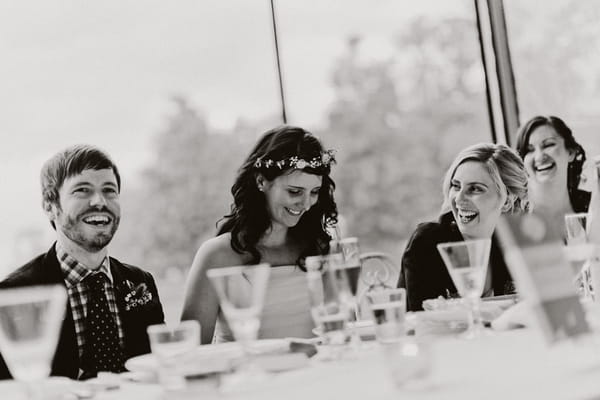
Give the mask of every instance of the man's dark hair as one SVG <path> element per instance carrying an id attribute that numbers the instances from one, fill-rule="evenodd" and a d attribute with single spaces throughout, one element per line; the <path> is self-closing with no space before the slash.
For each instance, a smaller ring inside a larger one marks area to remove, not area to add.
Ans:
<path id="1" fill-rule="evenodd" d="M 117 167 L 108 155 L 103 151 L 91 145 L 74 145 L 58 153 L 51 158 L 43 165 L 40 176 L 42 195 L 42 201 L 45 208 L 49 204 L 54 204 L 60 208 L 59 191 L 66 179 L 79 174 L 88 169 L 96 170 L 107 169 L 112 169 L 115 175 L 119 192 L 121 188 L 121 182 L 119 173 Z M 51 224 L 55 229 L 55 224 L 51 220 Z"/>

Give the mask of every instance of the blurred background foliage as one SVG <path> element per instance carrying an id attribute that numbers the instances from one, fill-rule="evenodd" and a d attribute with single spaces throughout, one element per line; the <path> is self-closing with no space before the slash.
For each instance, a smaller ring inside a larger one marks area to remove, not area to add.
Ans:
<path id="1" fill-rule="evenodd" d="M 347 37 L 346 48 L 331 67 L 330 79 L 335 96 L 326 112 L 327 118 L 321 126 L 305 126 L 323 140 L 326 146 L 337 149 L 338 165 L 334 167 L 333 177 L 337 184 L 336 197 L 346 234 L 359 237 L 364 250 L 382 250 L 391 253 L 399 262 L 404 244 L 419 222 L 437 218 L 441 204 L 441 184 L 444 172 L 456 153 L 465 146 L 491 139 L 485 99 L 485 86 L 475 25 L 472 18 L 430 18 L 421 16 L 400 27 L 392 39 L 394 54 L 386 59 L 364 61 L 361 55 L 362 37 Z M 123 198 L 126 216 L 115 249 L 158 274 L 184 275 L 200 243 L 215 234 L 216 222 L 228 212 L 231 201 L 230 189 L 237 169 L 263 130 L 258 127 L 279 125 L 278 115 L 258 123 L 241 121 L 230 131 L 215 130 L 208 125 L 203 110 L 193 107 L 183 95 L 172 98 L 177 107 L 163 130 L 155 136 L 154 156 L 135 186 L 124 191 Z M 520 101 L 523 118 L 545 110 L 562 115 L 577 115 L 576 105 L 589 105 L 589 98 L 597 99 L 600 88 L 597 69 L 593 71 L 585 61 L 590 47 L 598 48 L 600 35 L 592 20 L 598 7 L 570 2 L 567 7 L 546 7 L 544 16 L 517 2 L 509 2 L 510 36 Z M 532 32 L 528 25 L 534 17 L 543 21 L 543 28 Z M 562 15 L 561 24 L 551 22 Z"/>
<path id="2" fill-rule="evenodd" d="M 75 112 L 58 100 L 51 132 L 69 131 L 80 140 L 102 144 L 92 127 L 101 131 L 127 113 L 142 113 L 145 124 L 161 114 L 154 108 L 173 89 L 172 107 L 159 129 L 143 129 L 137 137 L 123 129 L 122 137 L 105 141 L 124 172 L 132 168 L 126 155 L 138 159 L 151 132 L 153 146 L 140 174 L 125 181 L 122 194 L 123 222 L 111 247 L 110 254 L 154 272 L 171 319 L 178 318 L 184 280 L 199 244 L 216 233 L 216 222 L 228 213 L 231 201 L 230 188 L 238 168 L 261 133 L 281 123 L 275 87 L 270 25 L 264 12 L 265 23 L 242 27 L 228 38 L 223 31 L 219 36 L 197 35 L 198 29 L 218 30 L 221 27 L 189 20 L 176 13 L 165 15 L 165 21 L 181 21 L 181 35 L 157 47 L 153 35 L 163 34 L 150 17 L 144 35 L 151 39 L 137 47 L 140 37 L 128 37 L 129 19 L 121 21 L 126 29 L 114 41 L 129 43 L 137 50 L 152 49 L 127 59 L 128 52 L 114 54 L 108 51 L 123 48 L 108 44 L 104 49 L 89 45 L 90 54 L 67 41 L 74 36 L 66 26 L 65 39 L 46 43 L 47 35 L 26 39 L 12 49 L 16 57 L 7 57 L 15 71 L 25 69 L 24 75 L 15 75 L 14 85 L 39 87 L 38 97 L 19 101 L 15 96 L 11 104 L 26 104 L 24 116 L 36 110 L 36 101 L 48 109 L 57 99 L 64 102 L 80 95 L 102 112 L 96 121 L 92 114 L 82 114 L 78 122 Z M 419 222 L 438 218 L 441 201 L 441 183 L 446 168 L 459 150 L 473 143 L 491 140 L 484 77 L 472 1 L 454 1 L 453 13 L 427 11 L 413 17 L 386 12 L 387 8 L 397 11 L 395 2 L 343 4 L 358 15 L 363 8 L 373 14 L 339 18 L 334 3 L 314 2 L 311 7 L 298 7 L 297 2 L 280 1 L 282 60 L 290 124 L 299 124 L 321 138 L 326 147 L 338 149 L 338 163 L 331 172 L 337 184 L 336 196 L 346 235 L 359 237 L 363 251 L 387 251 L 399 262 L 405 242 Z M 536 114 L 559 114 L 572 128 L 590 155 L 600 155 L 600 3 L 594 0 L 504 1 L 521 122 Z M 6 264 L 15 267 L 49 247 L 54 234 L 47 225 L 22 223 L 22 229 L 9 234 Z M 45 74 L 38 76 L 28 59 L 45 54 L 37 46 L 77 51 L 69 78 L 60 82 L 66 89 L 51 90 Z M 155 86 L 147 88 L 147 103 L 117 104 L 117 114 L 109 114 L 109 107 L 100 95 L 96 98 L 89 93 L 100 93 L 114 83 L 110 74 L 102 76 L 104 59 L 110 60 L 110 68 L 123 71 L 132 87 L 115 86 L 124 95 L 140 92 L 145 78 Z M 36 149 L 44 156 L 23 161 L 36 174 L 49 149 L 63 143 L 47 134 L 29 142 L 29 131 L 38 132 L 24 123 L 35 120 L 23 118 L 24 133 L 15 134 L 8 148 Z M 324 97 L 313 103 L 326 104 L 323 93 L 332 92 L 326 106 L 317 110 L 309 125 L 293 117 L 318 93 Z M 216 114 L 246 115 L 229 128 L 216 128 L 210 122 Z M 189 53 L 199 54 L 192 64 L 175 54 L 181 43 L 191 43 Z M 258 104 L 272 104 L 269 116 L 258 112 L 250 119 L 245 113 Z M 226 76 L 203 98 L 207 83 L 198 74 L 209 79 Z M 96 41 L 106 29 L 89 29 L 87 40 Z M 98 80 L 76 74 L 97 67 Z M 313 80 L 315 70 L 328 72 L 327 81 Z M 250 98 L 252 104 L 238 109 L 235 100 Z M 178 8 L 154 3 L 155 10 L 172 11 Z M 167 60 L 169 79 L 160 78 Z M 259 64 L 243 64 L 251 56 L 261 61 Z M 213 43 L 223 36 L 226 49 Z M 326 24 L 306 23 L 306 19 L 318 19 Z M 94 88 L 89 82 L 101 82 L 105 86 Z M 211 12 L 223 6 L 213 1 Z M 327 41 L 327 46 L 315 46 L 315 41 Z M 238 7 L 256 7 L 239 1 Z M 231 98 L 231 108 L 222 104 Z M 111 64 L 118 58 L 120 69 Z"/>
<path id="3" fill-rule="evenodd" d="M 478 45 L 472 21 L 458 18 L 441 21 L 419 18 L 399 30 L 394 40 L 396 54 L 388 60 L 361 62 L 361 37 L 349 37 L 346 49 L 333 66 L 330 77 L 336 97 L 329 108 L 324 126 L 306 127 L 322 139 L 326 146 L 337 149 L 338 164 L 334 168 L 333 177 L 337 184 L 336 197 L 347 235 L 359 236 L 364 250 L 375 249 L 388 251 L 399 257 L 405 240 L 420 220 L 436 217 L 441 201 L 441 181 L 444 170 L 458 150 L 474 141 L 489 140 L 483 81 Z M 212 131 L 200 110 L 193 109 L 183 97 L 176 97 L 177 110 L 170 118 L 166 128 L 156 136 L 155 157 L 133 190 L 129 188 L 122 194 L 129 204 L 117 244 L 128 250 L 128 257 L 139 260 L 139 264 L 159 273 L 169 267 L 186 271 L 200 242 L 215 234 L 215 223 L 228 211 L 231 200 L 230 189 L 237 169 L 262 131 L 240 123 L 232 132 Z"/>

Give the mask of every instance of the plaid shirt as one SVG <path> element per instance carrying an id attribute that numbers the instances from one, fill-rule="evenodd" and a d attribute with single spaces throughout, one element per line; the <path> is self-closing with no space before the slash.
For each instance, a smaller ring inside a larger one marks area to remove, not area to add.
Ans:
<path id="1" fill-rule="evenodd" d="M 116 321 L 121 345 L 123 346 L 124 336 L 121 320 L 119 316 L 117 306 L 110 268 L 109 257 L 105 258 L 97 271 L 91 270 L 66 253 L 58 243 L 56 245 L 56 252 L 66 286 L 73 319 L 80 357 L 82 356 L 85 342 L 85 325 L 87 312 L 88 294 L 88 287 L 82 280 L 96 272 L 104 272 L 108 277 L 110 282 L 105 281 L 105 292 L 107 297 L 109 309 Z"/>

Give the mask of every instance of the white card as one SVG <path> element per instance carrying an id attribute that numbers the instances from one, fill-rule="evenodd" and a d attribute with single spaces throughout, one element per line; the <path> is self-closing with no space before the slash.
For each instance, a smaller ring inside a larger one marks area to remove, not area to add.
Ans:
<path id="1" fill-rule="evenodd" d="M 497 230 L 503 248 L 504 256 L 517 288 L 520 297 L 531 301 L 539 325 L 548 341 L 553 342 L 566 338 L 580 335 L 590 331 L 583 308 L 580 302 L 573 282 L 574 278 L 564 252 L 562 238 L 551 236 L 546 228 L 546 224 L 540 216 L 534 213 L 507 215 L 502 217 Z"/>

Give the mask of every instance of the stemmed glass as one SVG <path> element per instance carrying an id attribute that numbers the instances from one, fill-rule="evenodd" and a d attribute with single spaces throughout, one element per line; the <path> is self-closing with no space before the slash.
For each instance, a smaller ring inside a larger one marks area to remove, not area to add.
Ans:
<path id="1" fill-rule="evenodd" d="M 488 266 L 491 243 L 491 239 L 478 239 L 459 242 L 443 243 L 437 245 L 438 250 L 459 293 L 462 297 L 468 300 L 469 306 L 469 325 L 467 330 L 464 334 L 464 338 L 473 338 L 479 336 L 483 331 L 483 327 L 480 309 L 480 298 L 483 292 Z"/>
<path id="2" fill-rule="evenodd" d="M 0 351 L 14 379 L 24 384 L 28 395 L 30 399 L 43 398 L 44 394 L 40 386 L 43 380 L 50 374 L 52 361 L 57 344 L 61 326 L 66 307 L 67 296 L 65 288 L 60 285 L 41 286 L 0 290 Z"/>
<path id="3" fill-rule="evenodd" d="M 244 356 L 242 362 L 234 374 L 228 377 L 228 384 L 233 387 L 241 386 L 245 383 L 253 382 L 264 378 L 265 373 L 252 361 L 251 345 L 257 338 L 260 325 L 260 320 L 270 273 L 270 264 L 265 263 L 251 266 L 237 266 L 209 269 L 206 274 L 212 282 L 218 296 L 221 308 L 236 340 L 241 344 Z"/>
<path id="4" fill-rule="evenodd" d="M 581 278 L 581 295 L 583 300 L 587 300 L 591 298 L 590 285 L 590 272 L 589 267 L 590 261 L 593 255 L 594 247 L 589 239 L 588 230 L 589 217 L 588 213 L 565 214 L 566 242 L 566 246 L 565 250 L 566 256 L 571 266 L 576 282 Z"/>

